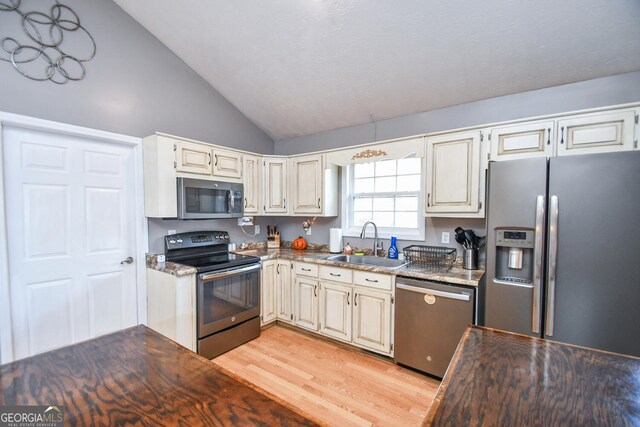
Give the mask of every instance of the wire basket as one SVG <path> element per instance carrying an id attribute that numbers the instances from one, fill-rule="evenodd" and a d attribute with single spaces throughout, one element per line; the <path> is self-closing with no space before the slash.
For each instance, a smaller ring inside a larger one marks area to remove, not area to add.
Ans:
<path id="1" fill-rule="evenodd" d="M 410 262 L 410 266 L 428 268 L 448 269 L 452 267 L 456 261 L 457 253 L 456 248 L 420 245 L 411 245 L 403 249 L 406 260 Z"/>

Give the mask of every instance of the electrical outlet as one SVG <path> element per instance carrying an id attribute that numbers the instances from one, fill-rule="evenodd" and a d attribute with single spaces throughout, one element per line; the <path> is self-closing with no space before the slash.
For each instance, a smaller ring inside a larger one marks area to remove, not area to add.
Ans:
<path id="1" fill-rule="evenodd" d="M 172 235 L 176 234 L 176 230 L 168 230 L 167 233 L 167 235 Z"/>
<path id="2" fill-rule="evenodd" d="M 260 225 L 255 225 L 255 231 L 254 229 L 255 234 L 259 234 L 260 232 Z"/>
<path id="3" fill-rule="evenodd" d="M 442 232 L 442 234 L 441 243 L 446 244 L 448 244 L 450 241 L 450 233 L 448 232 Z"/>

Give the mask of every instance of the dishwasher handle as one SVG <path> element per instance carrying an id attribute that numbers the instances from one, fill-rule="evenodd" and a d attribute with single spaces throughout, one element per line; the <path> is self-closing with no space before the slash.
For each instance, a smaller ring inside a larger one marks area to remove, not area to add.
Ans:
<path id="1" fill-rule="evenodd" d="M 446 292 L 437 290 L 413 286 L 401 283 L 397 283 L 396 286 L 397 289 L 401 289 L 413 292 L 416 292 L 429 295 L 440 296 L 440 297 L 458 300 L 465 301 L 470 301 L 470 293 L 458 293 Z"/>

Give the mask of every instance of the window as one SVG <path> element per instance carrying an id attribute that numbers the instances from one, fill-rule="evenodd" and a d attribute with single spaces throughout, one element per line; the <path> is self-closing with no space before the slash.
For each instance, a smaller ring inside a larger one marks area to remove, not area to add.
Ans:
<path id="1" fill-rule="evenodd" d="M 378 226 L 379 236 L 387 238 L 392 235 L 407 239 L 424 239 L 424 229 L 425 221 L 419 209 L 422 205 L 421 186 L 421 158 L 408 158 L 397 160 L 387 160 L 375 162 L 351 165 L 347 167 L 344 183 L 343 216 L 343 230 L 345 235 L 355 236 L 359 235 L 364 222 L 372 221 Z"/>

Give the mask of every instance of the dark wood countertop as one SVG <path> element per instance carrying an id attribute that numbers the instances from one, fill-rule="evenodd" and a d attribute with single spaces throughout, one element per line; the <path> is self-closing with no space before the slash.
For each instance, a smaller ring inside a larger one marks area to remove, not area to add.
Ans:
<path id="1" fill-rule="evenodd" d="M 0 366 L 0 405 L 64 405 L 65 425 L 238 425 L 312 426 L 317 424 L 288 405 L 247 382 L 236 377 L 216 365 L 142 325 L 71 346 Z"/>
<path id="2" fill-rule="evenodd" d="M 640 425 L 640 359 L 510 333 L 481 327 L 469 327 L 463 336 L 426 419 L 424 425 L 443 426 L 465 425 L 470 426 L 537 426 Z"/>

